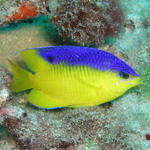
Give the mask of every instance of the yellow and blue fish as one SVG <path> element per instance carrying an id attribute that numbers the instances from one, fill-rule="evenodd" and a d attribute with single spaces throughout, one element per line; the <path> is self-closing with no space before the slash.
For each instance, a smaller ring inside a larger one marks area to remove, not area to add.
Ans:
<path id="1" fill-rule="evenodd" d="M 14 76 L 12 84 L 12 91 L 17 92 L 23 91 L 28 89 L 32 89 L 27 98 L 30 103 L 40 108 L 49 109 L 53 109 L 65 107 L 71 107 L 92 106 L 97 105 L 108 102 L 122 95 L 129 89 L 139 84 L 139 75 L 128 65 L 123 61 L 115 56 L 105 51 L 94 48 L 74 46 L 51 46 L 47 47 L 44 47 L 29 49 L 22 51 L 21 54 L 28 68 L 23 68 L 18 65 L 11 62 L 11 66 Z"/>

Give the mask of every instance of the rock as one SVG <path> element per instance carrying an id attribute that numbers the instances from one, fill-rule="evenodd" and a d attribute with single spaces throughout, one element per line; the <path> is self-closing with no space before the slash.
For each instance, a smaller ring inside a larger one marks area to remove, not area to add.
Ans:
<path id="1" fill-rule="evenodd" d="M 0 105 L 3 105 L 1 104 L 7 100 L 9 96 L 9 92 L 7 88 L 2 88 L 4 89 L 0 90 Z"/>
<path id="2" fill-rule="evenodd" d="M 5 71 L 7 70 L 2 67 L 0 67 L 0 106 L 9 98 L 10 94 L 10 92 L 8 88 L 9 83 L 7 82 L 10 82 L 10 74 L 9 76 L 8 71 Z"/>

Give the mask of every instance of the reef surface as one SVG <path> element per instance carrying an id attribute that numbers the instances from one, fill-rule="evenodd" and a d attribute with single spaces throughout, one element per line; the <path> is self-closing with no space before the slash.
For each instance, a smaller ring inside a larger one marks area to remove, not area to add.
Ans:
<path id="1" fill-rule="evenodd" d="M 0 88 L 0 150 L 24 149 L 35 150 L 146 150 L 150 149 L 150 85 L 150 10 L 150 0 L 82 0 L 76 1 L 65 0 L 61 1 L 57 0 L 30 0 L 26 1 L 20 0 L 0 0 Z M 18 61 L 20 60 L 19 51 L 26 48 L 46 46 L 49 45 L 85 45 L 94 46 L 112 53 L 123 59 L 134 68 L 138 71 L 142 78 L 142 83 L 137 87 L 129 91 L 121 97 L 109 103 L 103 105 L 87 108 L 51 110 L 43 110 L 37 109 L 29 105 L 26 100 L 26 92 L 15 94 L 11 92 L 10 87 L 12 76 L 7 65 L 7 57 Z M 94 22 L 92 15 L 100 11 L 100 7 L 107 18 L 102 15 L 100 19 L 104 31 L 112 21 L 112 13 L 115 8 L 120 12 L 116 27 L 113 31 L 117 31 L 117 33 L 108 34 L 98 30 L 99 24 L 94 28 L 90 21 Z M 70 26 L 75 19 L 71 16 L 78 16 L 77 10 L 85 10 L 78 22 L 79 24 L 71 28 L 66 26 L 62 27 L 62 23 L 65 23 L 69 17 L 71 17 Z M 104 34 L 101 37 L 97 36 L 90 44 L 90 38 L 101 32 Z M 61 12 L 64 18 L 57 18 Z M 85 2 L 79 7 L 78 2 Z M 88 16 L 88 8 L 92 13 Z M 86 32 L 87 29 L 91 29 L 90 33 Z M 72 6 L 77 8 L 71 11 Z M 81 18 L 87 19 L 85 23 Z M 90 22 L 87 27 L 85 26 L 88 21 Z M 68 2 L 72 2 L 71 5 L 68 6 Z M 88 38 L 83 41 L 84 36 Z M 74 34 L 73 29 L 78 33 Z M 78 35 L 83 33 L 83 37 Z M 64 6 L 62 10 L 60 6 Z M 67 7 L 69 8 L 65 14 Z M 115 7 L 111 11 L 111 7 Z M 65 34 L 61 33 L 65 30 Z M 91 31 L 95 31 L 93 35 Z"/>

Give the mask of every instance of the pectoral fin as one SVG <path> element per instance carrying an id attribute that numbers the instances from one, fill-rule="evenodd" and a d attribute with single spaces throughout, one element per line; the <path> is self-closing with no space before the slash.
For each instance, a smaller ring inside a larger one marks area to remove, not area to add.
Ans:
<path id="1" fill-rule="evenodd" d="M 102 87 L 97 83 L 95 83 L 91 81 L 85 79 L 81 77 L 76 77 L 76 79 L 75 77 L 76 81 L 85 86 L 91 89 L 93 89 L 93 90 L 97 96 L 98 97 L 99 97 L 100 91 Z"/>

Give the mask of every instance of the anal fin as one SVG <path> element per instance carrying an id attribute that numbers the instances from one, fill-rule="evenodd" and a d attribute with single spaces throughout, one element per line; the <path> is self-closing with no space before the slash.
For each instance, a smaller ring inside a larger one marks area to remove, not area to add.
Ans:
<path id="1" fill-rule="evenodd" d="M 42 109 L 57 109 L 65 107 L 65 103 L 64 105 L 63 102 L 59 100 L 57 100 L 53 98 L 41 91 L 40 90 L 32 89 L 33 90 L 29 93 L 28 97 L 28 101 L 34 106 Z"/>

